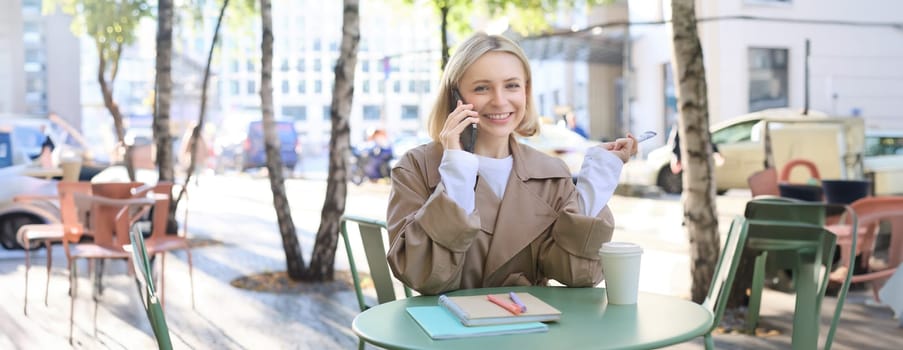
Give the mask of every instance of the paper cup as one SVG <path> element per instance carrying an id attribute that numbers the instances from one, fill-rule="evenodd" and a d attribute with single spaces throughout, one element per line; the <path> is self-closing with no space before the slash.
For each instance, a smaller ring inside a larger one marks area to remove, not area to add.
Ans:
<path id="1" fill-rule="evenodd" d="M 639 245 L 633 243 L 621 242 L 610 242 L 603 244 L 599 252 L 602 262 L 603 270 L 606 283 L 606 292 L 609 304 L 615 304 L 628 305 L 637 303 L 638 290 L 641 258 L 643 251 Z"/>

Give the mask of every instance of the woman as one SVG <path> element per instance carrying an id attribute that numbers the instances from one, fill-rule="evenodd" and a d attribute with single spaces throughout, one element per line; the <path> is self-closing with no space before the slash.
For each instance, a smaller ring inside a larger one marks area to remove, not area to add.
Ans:
<path id="1" fill-rule="evenodd" d="M 390 236 L 389 263 L 396 277 L 422 294 L 435 294 L 458 289 L 520 285 L 544 285 L 552 278 L 568 286 L 595 286 L 603 278 L 597 250 L 612 236 L 614 224 L 612 215 L 606 204 L 616 187 L 621 167 L 636 151 L 636 141 L 630 136 L 589 149 L 576 185 L 564 162 L 517 142 L 514 133 L 529 137 L 538 131 L 539 119 L 533 102 L 530 67 L 522 50 L 510 39 L 478 33 L 465 41 L 450 60 L 439 85 L 439 95 L 430 116 L 429 129 L 434 142 L 413 149 L 406 153 L 392 171 L 392 187 L 387 215 Z M 460 137 L 473 123 L 478 126 L 472 154 L 463 150 Z"/>

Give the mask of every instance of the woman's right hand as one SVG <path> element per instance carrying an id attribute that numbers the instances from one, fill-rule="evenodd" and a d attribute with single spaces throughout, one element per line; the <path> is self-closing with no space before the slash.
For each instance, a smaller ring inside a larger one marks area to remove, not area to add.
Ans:
<path id="1" fill-rule="evenodd" d="M 456 107 L 447 117 L 444 125 L 439 135 L 439 139 L 445 149 L 463 149 L 460 140 L 460 136 L 463 131 L 472 124 L 479 123 L 479 116 L 478 112 L 472 110 L 473 104 L 463 104 L 460 100 L 456 102 Z"/>

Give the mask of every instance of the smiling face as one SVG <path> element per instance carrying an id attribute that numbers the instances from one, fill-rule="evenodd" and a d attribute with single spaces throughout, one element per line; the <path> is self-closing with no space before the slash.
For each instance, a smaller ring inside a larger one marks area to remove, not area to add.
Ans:
<path id="1" fill-rule="evenodd" d="M 525 68 L 517 56 L 506 52 L 492 51 L 483 55 L 467 68 L 459 81 L 458 88 L 464 101 L 469 104 L 473 104 L 473 110 L 480 114 L 478 142 L 490 135 L 497 142 L 507 142 L 508 137 L 524 119 L 527 101 L 527 83 L 525 75 Z"/>

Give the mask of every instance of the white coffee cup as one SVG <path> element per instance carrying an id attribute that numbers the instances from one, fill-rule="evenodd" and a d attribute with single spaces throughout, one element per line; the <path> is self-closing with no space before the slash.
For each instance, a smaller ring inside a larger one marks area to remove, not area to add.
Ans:
<path id="1" fill-rule="evenodd" d="M 603 270 L 606 283 L 606 291 L 609 304 L 617 304 L 628 305 L 637 303 L 641 258 L 643 251 L 642 247 L 634 243 L 622 242 L 609 242 L 603 244 L 599 251 L 602 262 Z"/>

